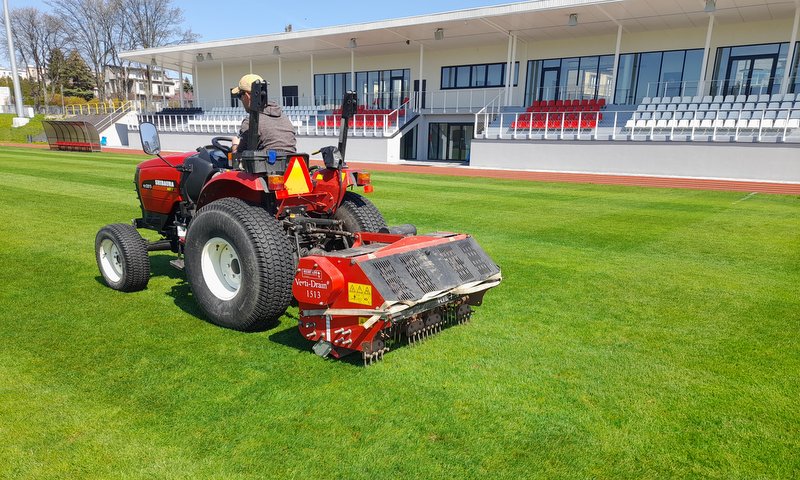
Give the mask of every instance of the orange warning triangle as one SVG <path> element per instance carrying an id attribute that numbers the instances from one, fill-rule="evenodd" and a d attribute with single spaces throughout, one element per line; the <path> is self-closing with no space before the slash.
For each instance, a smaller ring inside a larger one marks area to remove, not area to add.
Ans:
<path id="1" fill-rule="evenodd" d="M 284 176 L 284 183 L 286 190 L 289 195 L 300 195 L 309 193 L 312 189 L 312 184 L 308 170 L 302 157 L 291 157 L 289 166 Z"/>

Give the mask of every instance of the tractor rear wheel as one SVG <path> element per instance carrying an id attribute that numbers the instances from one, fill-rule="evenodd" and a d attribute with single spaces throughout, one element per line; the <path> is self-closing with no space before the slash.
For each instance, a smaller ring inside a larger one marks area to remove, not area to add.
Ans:
<path id="1" fill-rule="evenodd" d="M 185 253 L 185 269 L 194 297 L 211 322 L 222 327 L 244 331 L 257 330 L 274 324 L 285 312 L 292 298 L 291 289 L 294 272 L 294 264 L 292 247 L 280 223 L 264 209 L 235 198 L 223 198 L 202 208 L 190 225 L 186 238 Z"/>
<path id="2" fill-rule="evenodd" d="M 354 233 L 362 231 L 377 232 L 387 227 L 387 225 L 382 215 L 375 205 L 368 199 L 354 192 L 348 191 L 344 196 L 343 200 L 339 207 L 334 214 L 335 219 L 343 221 L 344 230 Z"/>
<path id="3" fill-rule="evenodd" d="M 146 242 L 132 225 L 126 224 L 112 224 L 104 227 L 97 233 L 95 241 L 95 250 L 97 264 L 106 284 L 112 289 L 127 292 L 142 290 L 147 286 L 150 274 L 150 265 Z"/>

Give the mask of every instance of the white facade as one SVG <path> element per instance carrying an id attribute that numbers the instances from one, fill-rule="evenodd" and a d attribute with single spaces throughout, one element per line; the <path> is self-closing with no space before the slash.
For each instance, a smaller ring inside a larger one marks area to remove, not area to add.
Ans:
<path id="1" fill-rule="evenodd" d="M 37 78 L 36 70 L 34 66 L 28 66 L 24 68 L 20 66 L 18 69 L 18 75 L 22 78 L 28 79 L 29 78 Z M 0 78 L 10 78 L 13 76 L 12 71 L 10 68 L 4 66 L 0 66 Z"/>
<path id="2" fill-rule="evenodd" d="M 167 72 L 162 72 L 161 70 L 153 69 L 151 74 L 152 78 L 151 89 L 151 96 L 157 100 L 163 97 L 169 99 L 176 95 L 180 90 L 180 79 L 171 77 Z M 131 93 L 135 97 L 130 99 L 143 101 L 147 99 L 147 89 L 146 70 L 138 68 L 130 68 L 125 71 L 127 78 L 133 82 Z M 113 82 L 125 75 L 120 71 L 109 68 L 106 78 L 106 88 L 109 92 Z"/>
<path id="3" fill-rule="evenodd" d="M 485 126 L 500 119 L 497 130 L 507 129 L 512 120 L 536 101 L 602 99 L 609 106 L 604 115 L 613 121 L 613 138 L 634 138 L 633 132 L 625 132 L 626 120 L 643 100 L 652 97 L 681 97 L 800 93 L 798 75 L 800 4 L 794 0 L 715 0 L 540 0 L 391 20 L 129 52 L 122 57 L 141 62 L 155 61 L 161 66 L 193 73 L 195 104 L 208 110 L 232 105 L 229 91 L 245 73 L 257 73 L 270 82 L 270 96 L 289 105 L 314 105 L 331 111 L 330 97 L 340 98 L 339 82 L 358 91 L 360 105 L 373 109 L 372 91 L 388 92 L 400 99 L 407 99 L 412 123 L 390 139 L 402 148 L 400 158 L 422 160 L 469 160 L 471 139 L 478 134 L 479 118 L 488 118 Z M 473 79 L 492 68 L 519 72 L 513 81 L 508 74 L 488 85 Z M 389 77 L 360 84 L 359 78 L 376 72 Z M 406 78 L 400 93 L 395 84 L 394 73 Z M 496 137 L 502 142 L 521 138 L 515 134 Z M 762 129 L 750 132 L 761 141 Z M 774 138 L 786 141 L 786 131 Z M 599 139 L 596 129 L 588 138 Z M 466 137 L 466 145 L 454 145 Z M 677 71 L 673 59 L 680 57 Z"/>

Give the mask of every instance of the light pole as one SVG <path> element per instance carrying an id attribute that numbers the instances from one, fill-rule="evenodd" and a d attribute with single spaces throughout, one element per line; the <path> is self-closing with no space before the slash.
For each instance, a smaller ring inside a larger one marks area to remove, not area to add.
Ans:
<path id="1" fill-rule="evenodd" d="M 6 32 L 10 60 L 12 71 L 12 78 L 15 96 L 17 117 L 14 118 L 12 122 L 14 127 L 20 127 L 28 123 L 30 119 L 23 117 L 22 102 L 22 98 L 15 57 L 15 53 L 11 30 L 10 17 L 8 5 L 8 0 L 3 0 Z"/>

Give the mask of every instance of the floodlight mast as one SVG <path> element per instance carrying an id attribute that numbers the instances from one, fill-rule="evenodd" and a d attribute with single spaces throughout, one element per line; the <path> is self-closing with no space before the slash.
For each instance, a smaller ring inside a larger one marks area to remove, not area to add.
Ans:
<path id="1" fill-rule="evenodd" d="M 16 109 L 17 117 L 14 122 L 15 127 L 21 126 L 28 123 L 28 119 L 23 117 L 22 98 L 15 57 L 15 53 L 11 29 L 9 9 L 8 4 L 8 0 L 3 0 L 3 4 L 5 21 L 5 27 L 8 45 L 9 54 L 12 72 L 12 79 L 14 88 Z"/>

